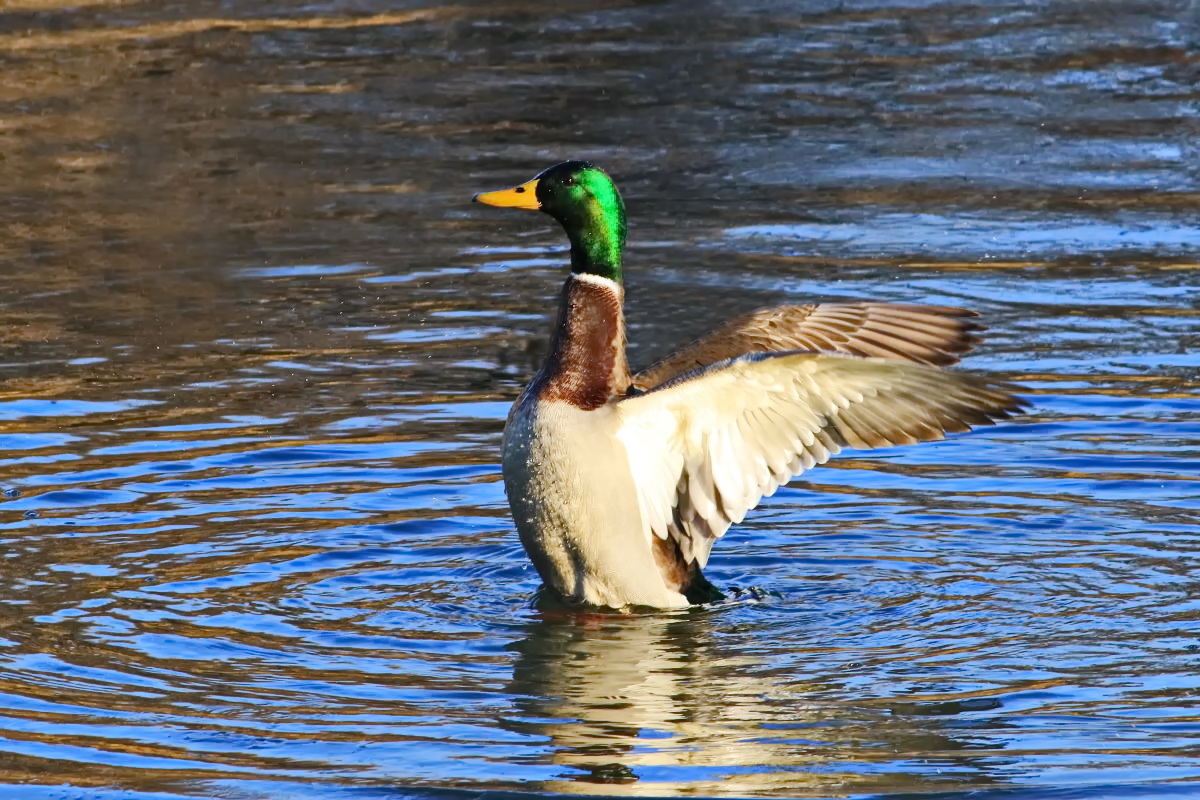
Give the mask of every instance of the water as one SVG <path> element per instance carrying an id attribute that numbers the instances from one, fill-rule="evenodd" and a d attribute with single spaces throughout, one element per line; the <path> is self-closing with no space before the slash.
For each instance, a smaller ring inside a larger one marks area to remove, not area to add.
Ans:
<path id="1" fill-rule="evenodd" d="M 364 798 L 490 792 L 792 797 L 929 794 L 1089 798 L 1200 795 L 1200 589 L 1200 356 L 1200 149 L 1200 9 L 1195 2 L 598 2 L 150 2 L 10 0 L 1 12 L 0 247 L 0 796 L 26 798 Z M 633 359 L 642 364 L 738 311 L 774 302 L 860 297 L 971 306 L 990 328 L 965 367 L 1026 384 L 1033 409 L 1023 418 L 935 445 L 845 456 L 787 486 L 717 545 L 708 574 L 732 599 L 688 612 L 623 615 L 562 611 L 543 605 L 508 518 L 497 463 L 504 414 L 540 359 L 565 257 L 561 233 L 544 217 L 469 205 L 474 191 L 509 186 L 563 157 L 590 157 L 616 176 L 631 209 L 628 285 Z"/>

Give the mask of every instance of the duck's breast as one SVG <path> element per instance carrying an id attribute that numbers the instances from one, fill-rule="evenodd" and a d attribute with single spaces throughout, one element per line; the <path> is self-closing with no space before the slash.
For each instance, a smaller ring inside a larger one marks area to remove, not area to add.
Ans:
<path id="1" fill-rule="evenodd" d="M 682 594 L 667 587 L 651 548 L 651 541 L 643 523 L 626 450 L 616 434 L 620 420 L 610 404 L 586 411 L 563 401 L 539 401 L 524 396 L 514 407 L 505 429 L 503 463 L 505 488 L 522 543 L 544 581 L 570 600 L 608 606 L 643 605 L 665 608 L 688 605 Z"/>

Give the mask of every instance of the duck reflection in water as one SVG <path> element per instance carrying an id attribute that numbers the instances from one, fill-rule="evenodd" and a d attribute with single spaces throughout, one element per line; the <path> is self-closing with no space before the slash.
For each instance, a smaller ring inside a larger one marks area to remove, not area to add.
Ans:
<path id="1" fill-rule="evenodd" d="M 582 794 L 609 793 L 639 795 L 760 793 L 794 795 L 839 789 L 857 791 L 945 789 L 953 782 L 974 786 L 995 782 L 989 773 L 1001 760 L 971 755 L 969 743 L 948 736 L 943 718 L 965 709 L 949 703 L 927 712 L 911 706 L 825 699 L 850 695 L 842 681 L 817 673 L 810 681 L 795 683 L 795 667 L 780 668 L 776 659 L 764 657 L 764 630 L 757 620 L 728 625 L 729 607 L 699 608 L 665 614 L 615 614 L 544 606 L 523 637 L 511 646 L 517 655 L 508 691 L 522 713 L 502 723 L 515 732 L 547 738 L 542 761 L 564 769 L 541 790 Z M 880 773 L 862 767 L 864 762 L 893 760 L 908 750 L 917 759 L 940 753 L 949 780 L 930 779 L 926 769 Z M 799 659 L 809 652 L 820 662 L 827 643 L 795 647 Z"/>

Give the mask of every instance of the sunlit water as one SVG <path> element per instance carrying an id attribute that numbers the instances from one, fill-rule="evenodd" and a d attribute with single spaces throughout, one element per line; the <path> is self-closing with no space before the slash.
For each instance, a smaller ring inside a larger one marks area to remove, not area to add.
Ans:
<path id="1" fill-rule="evenodd" d="M 3 293 L 0 298 L 0 795 L 23 798 L 378 798 L 458 788 L 552 793 L 803 797 L 979 791 L 988 799 L 1057 791 L 1089 799 L 1200 794 L 1200 384 L 1198 24 L 1196 2 L 421 3 L 80 3 L 20 0 L 1 11 L 0 148 Z M 731 599 L 689 612 L 621 615 L 564 611 L 542 602 L 507 515 L 497 461 L 504 415 L 540 359 L 566 253 L 547 219 L 470 206 L 473 191 L 510 185 L 563 157 L 590 157 L 615 174 L 630 205 L 629 310 L 634 359 L 641 364 L 736 312 L 772 302 L 859 297 L 968 306 L 990 329 L 964 367 L 1025 384 L 1032 407 L 1027 416 L 935 445 L 844 456 L 785 487 L 718 544 L 707 572 Z"/>

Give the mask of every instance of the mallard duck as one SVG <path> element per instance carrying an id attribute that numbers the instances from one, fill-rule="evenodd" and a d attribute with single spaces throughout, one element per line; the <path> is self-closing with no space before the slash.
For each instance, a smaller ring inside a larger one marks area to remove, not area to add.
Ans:
<path id="1" fill-rule="evenodd" d="M 477 203 L 543 211 L 562 224 L 570 243 L 570 269 L 546 360 L 510 411 L 504 431 L 502 465 L 505 489 L 520 540 L 546 586 L 570 603 L 617 608 L 636 606 L 669 609 L 715 600 L 722 595 L 702 574 L 715 540 L 780 485 L 846 448 L 869 449 L 934 440 L 1009 416 L 1023 408 L 1011 386 L 941 369 L 977 343 L 971 312 L 953 308 L 868 302 L 785 306 L 749 313 L 635 375 L 627 367 L 622 278 L 626 223 L 623 200 L 608 174 L 587 161 L 566 161 L 513 188 L 476 194 Z"/>

